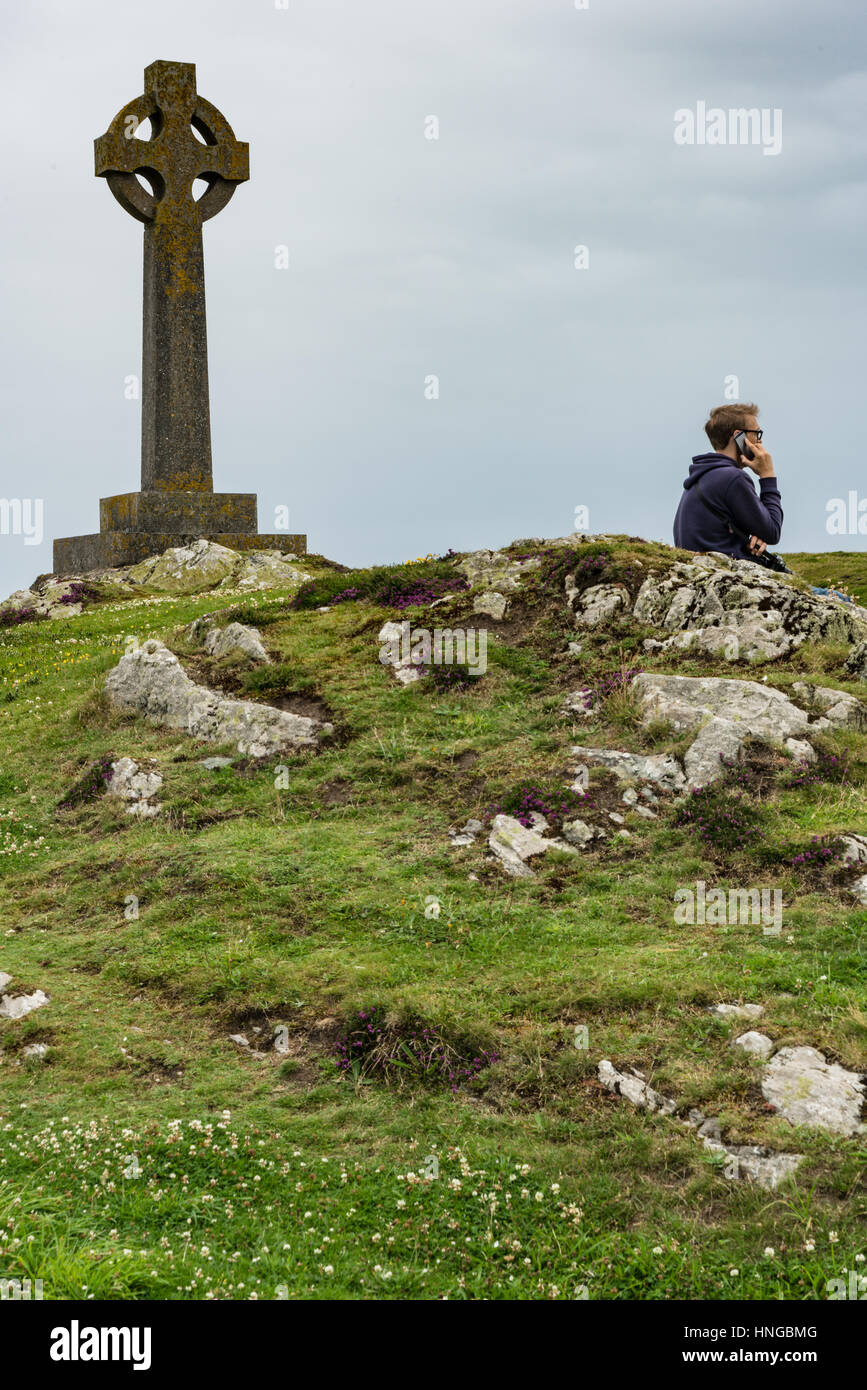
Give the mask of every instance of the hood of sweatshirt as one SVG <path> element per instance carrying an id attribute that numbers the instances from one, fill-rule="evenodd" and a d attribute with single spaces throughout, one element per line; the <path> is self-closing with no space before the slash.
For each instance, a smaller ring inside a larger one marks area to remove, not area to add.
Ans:
<path id="1" fill-rule="evenodd" d="M 723 469 L 733 469 L 739 473 L 743 470 L 727 455 L 711 452 L 693 457 L 688 476 L 684 481 L 683 487 L 687 490 L 709 473 Z"/>

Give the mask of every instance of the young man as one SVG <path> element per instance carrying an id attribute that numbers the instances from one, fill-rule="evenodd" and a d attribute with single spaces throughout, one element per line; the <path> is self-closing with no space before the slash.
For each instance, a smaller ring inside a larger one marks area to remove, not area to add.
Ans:
<path id="1" fill-rule="evenodd" d="M 762 431 L 757 424 L 758 408 L 754 403 L 724 405 L 713 410 L 704 428 L 714 451 L 693 458 L 674 522 L 674 542 L 677 547 L 692 551 L 719 551 L 740 559 L 757 560 L 767 547 L 780 541 L 783 513 L 772 457 L 761 445 Z M 750 460 L 738 447 L 734 436 L 743 431 L 753 456 Z M 750 470 L 760 478 L 759 496 L 744 472 Z M 749 539 L 743 540 L 729 528 L 729 524 Z"/>

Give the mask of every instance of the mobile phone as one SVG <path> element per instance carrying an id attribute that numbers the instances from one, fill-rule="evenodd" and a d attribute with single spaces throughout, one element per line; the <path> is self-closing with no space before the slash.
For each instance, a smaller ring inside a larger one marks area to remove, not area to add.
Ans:
<path id="1" fill-rule="evenodd" d="M 747 443 L 745 431 L 741 430 L 734 435 L 734 442 L 739 454 L 743 454 L 748 460 L 753 460 L 755 456 L 754 452 Z"/>

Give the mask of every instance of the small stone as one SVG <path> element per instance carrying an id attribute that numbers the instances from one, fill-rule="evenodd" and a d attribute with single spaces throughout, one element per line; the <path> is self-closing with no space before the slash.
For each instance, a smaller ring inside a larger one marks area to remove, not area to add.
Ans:
<path id="1" fill-rule="evenodd" d="M 657 819 L 659 814 L 648 807 L 637 806 L 634 808 L 636 814 L 647 819 Z"/>
<path id="2" fill-rule="evenodd" d="M 628 805 L 634 806 L 638 799 L 638 794 L 634 788 L 630 787 L 624 791 L 621 800 Z"/>
<path id="3" fill-rule="evenodd" d="M 581 643 L 572 641 L 568 645 L 568 652 L 572 655 L 577 657 L 582 654 L 583 649 Z"/>
<path id="4" fill-rule="evenodd" d="M 250 1046 L 249 1041 L 245 1035 L 241 1034 L 230 1035 L 230 1040 L 240 1047 L 247 1048 Z"/>
<path id="5" fill-rule="evenodd" d="M 764 1012 L 764 1007 L 756 1004 L 737 1005 L 722 1003 L 707 1007 L 709 1012 L 720 1019 L 739 1018 L 754 1020 L 762 1016 Z"/>
<path id="6" fill-rule="evenodd" d="M 733 1045 L 741 1048 L 745 1051 L 764 1060 L 770 1056 L 774 1045 L 771 1039 L 758 1031 L 750 1030 L 735 1039 Z"/>
<path id="7" fill-rule="evenodd" d="M 817 754 L 811 745 L 806 741 L 790 737 L 785 740 L 785 747 L 792 755 L 795 760 L 799 762 L 811 764 L 817 762 Z"/>
<path id="8" fill-rule="evenodd" d="M 220 756 L 213 756 L 200 761 L 200 765 L 208 770 L 218 770 L 232 765 L 234 761 L 232 758 Z"/>
<path id="9" fill-rule="evenodd" d="M 860 905 L 867 906 L 867 873 L 859 878 L 850 886 L 849 891 L 856 899 Z"/>
<path id="10" fill-rule="evenodd" d="M 0 999 L 0 1018 L 19 1019 L 50 1002 L 49 998 L 42 990 L 37 990 L 31 995 L 12 996 L 4 993 Z"/>
<path id="11" fill-rule="evenodd" d="M 42 1060 L 49 1054 L 49 1048 L 47 1044 L 41 1043 L 35 1043 L 25 1047 L 22 1054 L 25 1058 L 38 1060 Z"/>
<path id="12" fill-rule="evenodd" d="M 664 1114 L 673 1114 L 676 1108 L 674 1101 L 664 1097 L 647 1084 L 646 1079 L 634 1068 L 631 1074 L 618 1071 L 608 1059 L 603 1059 L 598 1066 L 598 1077 L 603 1086 L 610 1091 L 626 1098 L 639 1107 Z"/>
<path id="13" fill-rule="evenodd" d="M 505 595 L 496 591 L 485 591 L 475 599 L 473 609 L 474 613 L 490 617 L 497 622 L 505 617 L 508 606 L 508 601 Z"/>
<path id="14" fill-rule="evenodd" d="M 576 818 L 563 824 L 563 837 L 571 844 L 583 847 L 593 840 L 596 833 L 594 829 L 581 819 Z"/>
<path id="15" fill-rule="evenodd" d="M 620 813 L 616 812 L 609 812 L 609 819 L 617 824 L 624 824 L 624 817 Z"/>

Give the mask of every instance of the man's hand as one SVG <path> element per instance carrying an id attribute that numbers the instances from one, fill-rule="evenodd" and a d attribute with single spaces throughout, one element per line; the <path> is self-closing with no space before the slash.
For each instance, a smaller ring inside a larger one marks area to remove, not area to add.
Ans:
<path id="1" fill-rule="evenodd" d="M 754 454 L 754 459 L 749 459 L 741 452 L 741 460 L 744 464 L 761 478 L 776 476 L 772 457 L 760 442 L 748 438 L 749 447 Z"/>
<path id="2" fill-rule="evenodd" d="M 754 555 L 759 556 L 763 554 L 767 548 L 767 543 L 755 536 L 750 536 L 748 546 L 750 553 Z"/>

